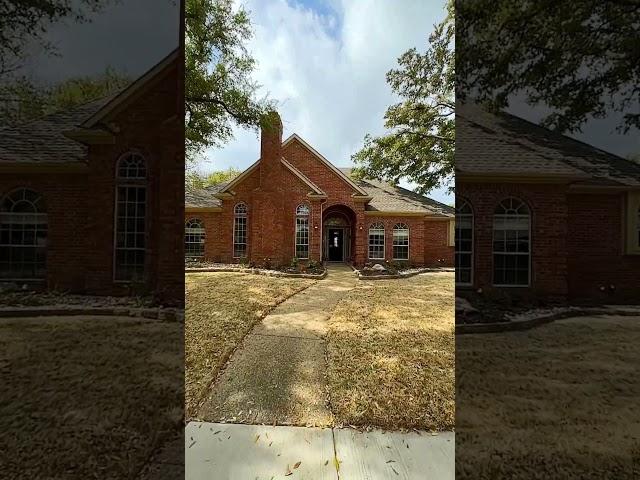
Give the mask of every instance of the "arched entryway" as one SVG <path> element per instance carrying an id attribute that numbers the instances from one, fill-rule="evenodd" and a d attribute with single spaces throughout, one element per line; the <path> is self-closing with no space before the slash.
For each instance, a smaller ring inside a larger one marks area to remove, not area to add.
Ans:
<path id="1" fill-rule="evenodd" d="M 355 250 L 355 234 L 356 216 L 352 209 L 344 205 L 333 205 L 324 210 L 322 221 L 323 236 L 322 243 L 322 257 L 323 261 L 343 262 L 351 262 L 353 259 L 353 254 Z"/>

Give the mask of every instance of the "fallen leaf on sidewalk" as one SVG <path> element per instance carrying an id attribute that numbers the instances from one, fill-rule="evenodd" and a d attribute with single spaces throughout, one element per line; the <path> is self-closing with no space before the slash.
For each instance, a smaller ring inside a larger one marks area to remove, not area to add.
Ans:
<path id="1" fill-rule="evenodd" d="M 293 474 L 293 473 L 290 469 L 288 464 L 287 466 L 285 476 L 289 476 Z"/>
<path id="2" fill-rule="evenodd" d="M 257 434 L 254 440 L 254 443 L 257 443 L 260 437 L 259 433 L 258 436 Z"/>
<path id="3" fill-rule="evenodd" d="M 295 469 L 296 469 L 301 465 L 301 461 L 297 462 L 293 467 Z"/>

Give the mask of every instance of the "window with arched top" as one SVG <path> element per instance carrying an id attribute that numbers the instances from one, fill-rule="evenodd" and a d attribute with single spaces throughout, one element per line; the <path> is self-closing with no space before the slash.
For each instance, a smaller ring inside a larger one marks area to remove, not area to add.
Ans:
<path id="1" fill-rule="evenodd" d="M 128 152 L 120 157 L 117 167 L 117 178 L 122 179 L 147 179 L 147 173 L 146 162 L 144 156 L 136 152 Z"/>
<path id="2" fill-rule="evenodd" d="M 204 222 L 198 218 L 191 218 L 185 224 L 185 256 L 192 258 L 200 258 L 204 257 L 205 233 Z"/>
<path id="3" fill-rule="evenodd" d="M 114 248 L 115 252 L 114 261 L 114 280 L 120 282 L 144 282 L 145 274 L 147 228 L 147 167 L 145 159 L 142 155 L 136 152 L 128 152 L 121 156 L 116 165 L 116 195 Z"/>
<path id="4" fill-rule="evenodd" d="M 497 286 L 528 286 L 530 282 L 530 262 L 531 240 L 530 235 L 531 225 L 529 207 L 522 201 L 515 198 L 507 198 L 499 203 L 494 212 L 493 223 L 493 283 Z"/>
<path id="5" fill-rule="evenodd" d="M 399 223 L 393 226 L 393 260 L 409 260 L 409 227 L 403 223 Z"/>
<path id="6" fill-rule="evenodd" d="M 46 250 L 48 223 L 46 207 L 42 194 L 24 187 L 11 192 L 4 197 L 0 204 L 0 278 L 7 280 L 27 280 L 44 278 L 46 274 Z"/>
<path id="7" fill-rule="evenodd" d="M 296 208 L 295 233 L 295 257 L 302 259 L 309 259 L 309 227 L 310 223 L 309 219 L 310 215 L 310 208 L 305 204 L 301 204 Z"/>
<path id="8" fill-rule="evenodd" d="M 464 200 L 458 200 L 456 205 L 455 224 L 455 278 L 456 284 L 463 285 L 471 285 L 473 281 L 473 211 L 470 204 Z"/>
<path id="9" fill-rule="evenodd" d="M 233 244 L 233 258 L 242 258 L 247 256 L 248 244 L 248 236 L 247 232 L 248 226 L 248 209 L 245 203 L 242 202 L 235 205 L 234 210 Z"/>
<path id="10" fill-rule="evenodd" d="M 383 260 L 385 257 L 385 229 L 383 223 L 379 222 L 370 225 L 368 235 L 368 258 L 374 260 Z"/>

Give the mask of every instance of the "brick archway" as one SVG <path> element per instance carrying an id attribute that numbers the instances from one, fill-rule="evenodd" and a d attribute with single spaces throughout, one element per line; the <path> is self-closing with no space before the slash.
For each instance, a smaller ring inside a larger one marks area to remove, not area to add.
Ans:
<path id="1" fill-rule="evenodd" d="M 336 204 L 328 207 L 323 211 L 322 220 L 322 261 L 334 261 L 351 263 L 354 259 L 355 249 L 355 245 L 356 225 L 357 221 L 355 212 L 348 206 L 340 204 Z"/>

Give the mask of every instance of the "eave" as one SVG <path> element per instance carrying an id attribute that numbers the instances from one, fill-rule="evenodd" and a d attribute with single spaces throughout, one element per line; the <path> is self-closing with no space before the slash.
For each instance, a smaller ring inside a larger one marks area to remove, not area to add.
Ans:
<path id="1" fill-rule="evenodd" d="M 220 207 L 201 207 L 185 206 L 185 213 L 191 213 L 212 212 L 222 212 L 222 208 Z"/>
<path id="2" fill-rule="evenodd" d="M 111 145 L 115 144 L 115 137 L 112 133 L 102 129 L 88 129 L 80 127 L 69 131 L 63 132 L 64 136 L 83 144 L 88 145 Z"/>
<path id="3" fill-rule="evenodd" d="M 56 173 L 67 174 L 71 173 L 84 174 L 88 173 L 88 164 L 81 162 L 4 162 L 0 161 L 0 172 L 3 173 L 40 174 L 54 174 Z"/>
<path id="4" fill-rule="evenodd" d="M 577 181 L 584 180 L 591 177 L 582 175 L 570 174 L 528 173 L 524 174 L 512 173 L 497 173 L 499 172 L 473 173 L 456 171 L 455 176 L 456 184 L 463 183 L 505 183 L 550 184 L 568 184 Z"/>

